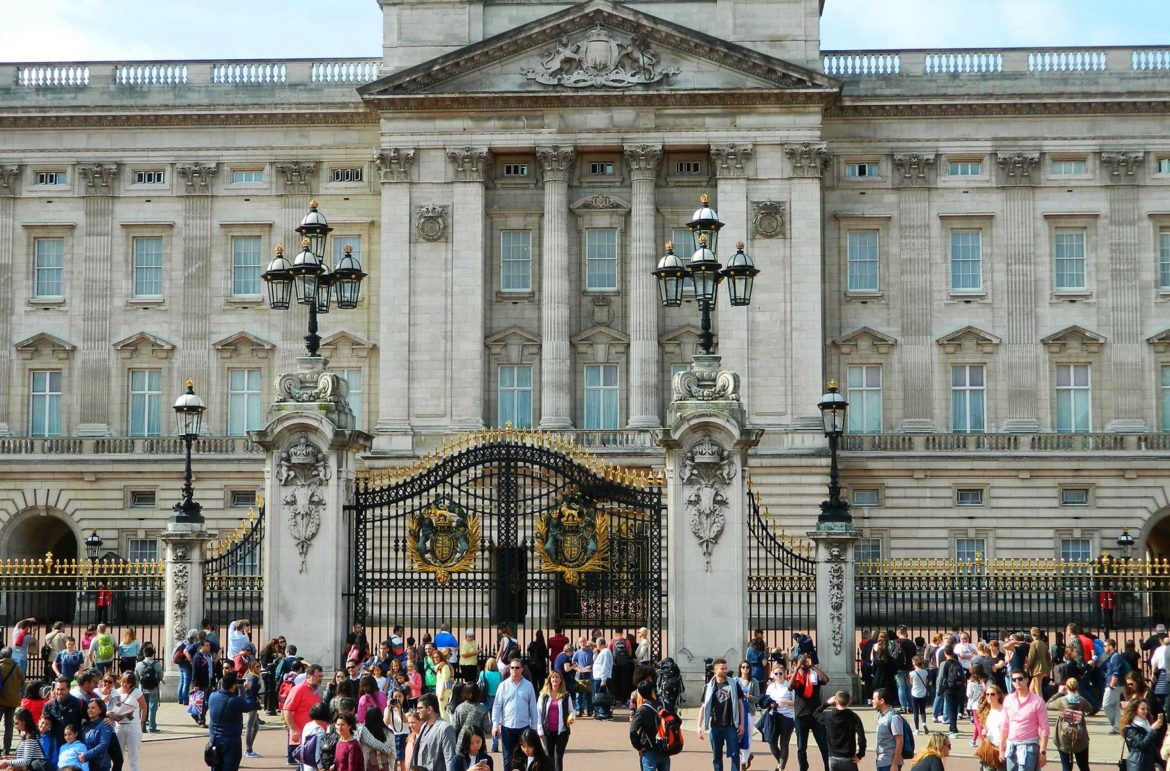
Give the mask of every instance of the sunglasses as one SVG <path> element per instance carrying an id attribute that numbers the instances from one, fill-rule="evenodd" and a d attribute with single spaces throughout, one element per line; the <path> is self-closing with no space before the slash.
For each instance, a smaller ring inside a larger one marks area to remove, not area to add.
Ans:
<path id="1" fill-rule="evenodd" d="M 509 669 L 514 671 L 518 671 L 522 669 L 522 667 L 516 666 L 510 666 Z"/>
<path id="2" fill-rule="evenodd" d="M 1023 677 L 1012 677 L 1011 680 L 1013 682 L 1021 682 L 1025 680 L 1025 678 Z"/>

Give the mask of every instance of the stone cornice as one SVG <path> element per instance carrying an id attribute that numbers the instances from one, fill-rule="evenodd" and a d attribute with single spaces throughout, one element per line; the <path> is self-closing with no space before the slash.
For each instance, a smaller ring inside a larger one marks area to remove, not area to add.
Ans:
<path id="1" fill-rule="evenodd" d="M 456 111 L 483 110 L 497 112 L 502 109 L 547 109 L 593 107 L 668 107 L 711 106 L 804 106 L 820 109 L 828 102 L 824 92 L 810 90 L 730 89 L 697 91 L 671 90 L 606 92 L 478 93 L 435 94 L 379 97 L 379 103 L 372 105 L 378 109 L 401 111 Z"/>
<path id="2" fill-rule="evenodd" d="M 1025 98 L 1009 101 L 921 101 L 908 94 L 904 100 L 875 102 L 845 99 L 829 106 L 825 113 L 826 118 L 848 119 L 960 117 L 1045 115 L 1162 114 L 1170 113 L 1170 99 L 1129 99 L 1125 98 L 1068 100 Z"/>
<path id="3" fill-rule="evenodd" d="M 152 112 L 129 112 L 119 113 L 72 111 L 59 110 L 0 114 L 0 128 L 46 128 L 57 129 L 208 126 L 333 125 L 378 124 L 380 117 L 362 106 L 350 110 L 326 112 L 308 110 L 302 111 L 257 111 L 247 106 L 241 106 L 237 112 L 207 112 L 199 111 L 164 113 Z"/>

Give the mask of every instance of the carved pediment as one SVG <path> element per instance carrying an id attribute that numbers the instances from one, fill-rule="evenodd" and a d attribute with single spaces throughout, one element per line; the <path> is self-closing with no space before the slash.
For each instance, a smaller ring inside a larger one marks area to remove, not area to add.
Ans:
<path id="1" fill-rule="evenodd" d="M 871 347 L 874 352 L 881 354 L 887 354 L 897 343 L 897 339 L 879 332 L 869 327 L 862 327 L 832 341 L 833 343 L 844 356 L 855 352 L 867 345 Z"/>
<path id="2" fill-rule="evenodd" d="M 349 331 L 341 330 L 323 339 L 320 344 L 321 350 L 330 357 L 340 354 L 356 358 L 366 358 L 375 346 L 373 342 Z"/>
<path id="3" fill-rule="evenodd" d="M 573 345 L 580 353 L 591 358 L 593 363 L 605 363 L 610 361 L 611 354 L 619 355 L 625 352 L 629 343 L 629 338 L 616 330 L 603 325 L 597 325 L 579 334 L 570 340 Z"/>
<path id="4" fill-rule="evenodd" d="M 1147 338 L 1147 342 L 1152 345 L 1156 353 L 1164 353 L 1170 350 L 1170 328 Z"/>
<path id="5" fill-rule="evenodd" d="M 526 360 L 530 360 L 539 354 L 541 343 L 541 339 L 538 335 L 516 326 L 510 326 L 485 338 L 485 345 L 493 356 L 499 357 L 507 363 L 519 363 Z"/>
<path id="6" fill-rule="evenodd" d="M 212 343 L 212 347 L 225 358 L 250 355 L 255 358 L 266 358 L 275 348 L 274 344 L 244 331 L 241 331 Z"/>
<path id="7" fill-rule="evenodd" d="M 175 349 L 174 345 L 158 337 L 143 331 L 141 331 L 113 344 L 113 348 L 118 351 L 121 358 L 130 358 L 137 354 L 148 354 L 158 358 L 169 358 L 173 353 Z"/>
<path id="8" fill-rule="evenodd" d="M 1052 353 L 1060 353 L 1067 350 L 1079 348 L 1085 352 L 1092 353 L 1099 351 L 1102 345 L 1106 342 L 1106 338 L 1096 333 L 1090 331 L 1078 325 L 1072 325 L 1042 339 L 1041 343 Z"/>
<path id="9" fill-rule="evenodd" d="M 790 99 L 815 103 L 840 90 L 839 83 L 825 75 L 651 15 L 610 0 L 589 0 L 358 88 L 366 101 L 396 101 L 395 109 L 419 96 L 438 97 L 460 97 L 467 105 L 480 95 L 479 105 L 500 107 L 500 94 L 534 97 L 566 97 L 579 104 L 590 95 L 605 94 L 610 104 L 622 94 L 627 97 L 648 92 L 701 91 L 715 99 L 729 91 L 756 90 L 777 100 L 777 91 L 791 91 Z"/>
<path id="10" fill-rule="evenodd" d="M 690 361 L 698 351 L 701 338 L 701 330 L 693 325 L 684 325 L 660 336 L 659 344 L 664 354 L 674 359 Z"/>
<path id="11" fill-rule="evenodd" d="M 969 344 L 974 349 L 984 353 L 992 353 L 1002 341 L 999 337 L 973 326 L 968 325 L 949 334 L 938 338 L 937 343 L 943 348 L 944 352 L 950 354 L 957 353 L 963 350 L 964 343 Z"/>
<path id="12" fill-rule="evenodd" d="M 50 334 L 42 332 L 29 337 L 15 344 L 15 349 L 20 357 L 26 359 L 31 359 L 39 355 L 50 355 L 58 359 L 66 359 L 76 350 L 76 346 L 62 339 Z"/>

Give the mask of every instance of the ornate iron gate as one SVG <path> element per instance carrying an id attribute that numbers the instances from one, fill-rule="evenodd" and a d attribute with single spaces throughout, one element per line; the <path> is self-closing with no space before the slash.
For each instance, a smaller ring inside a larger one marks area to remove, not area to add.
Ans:
<path id="1" fill-rule="evenodd" d="M 748 559 L 748 583 L 749 625 L 752 630 L 763 630 L 769 647 L 790 648 L 793 634 L 800 633 L 816 637 L 816 576 L 815 547 L 785 533 L 762 504 L 758 493 L 752 494 L 749 483 L 748 502 L 749 538 Z"/>
<path id="2" fill-rule="evenodd" d="M 261 561 L 265 514 L 263 503 L 257 495 L 258 514 L 250 507 L 247 518 L 236 529 L 208 547 L 207 557 L 203 562 L 204 592 L 204 616 L 225 630 L 232 621 L 248 619 L 253 627 L 253 641 L 262 644 L 261 636 L 264 583 Z"/>
<path id="3" fill-rule="evenodd" d="M 649 628 L 653 657 L 661 656 L 663 619 L 663 505 L 659 478 L 605 464 L 557 435 L 506 428 L 461 437 L 406 471 L 405 479 L 383 473 L 358 483 L 354 504 L 347 507 L 352 548 L 351 621 L 365 623 L 372 639 L 385 639 L 398 623 L 417 639 L 447 622 L 456 630 L 473 629 L 484 651 L 494 653 L 494 626 L 507 623 L 525 644 L 537 629 L 575 631 Z"/>

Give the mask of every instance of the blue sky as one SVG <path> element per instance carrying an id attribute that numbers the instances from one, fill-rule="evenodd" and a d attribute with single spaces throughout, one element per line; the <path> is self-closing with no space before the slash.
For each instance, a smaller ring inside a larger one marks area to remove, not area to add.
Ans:
<path id="1" fill-rule="evenodd" d="M 226 0 L 5 0 L 3 61 L 67 61 L 90 60 L 380 56 L 381 16 L 376 0 Z M 904 48 L 1170 44 L 1170 3 L 1166 0 L 1118 0 L 1113 4 L 1094 0 L 827 0 L 822 28 L 823 48 Z"/>

